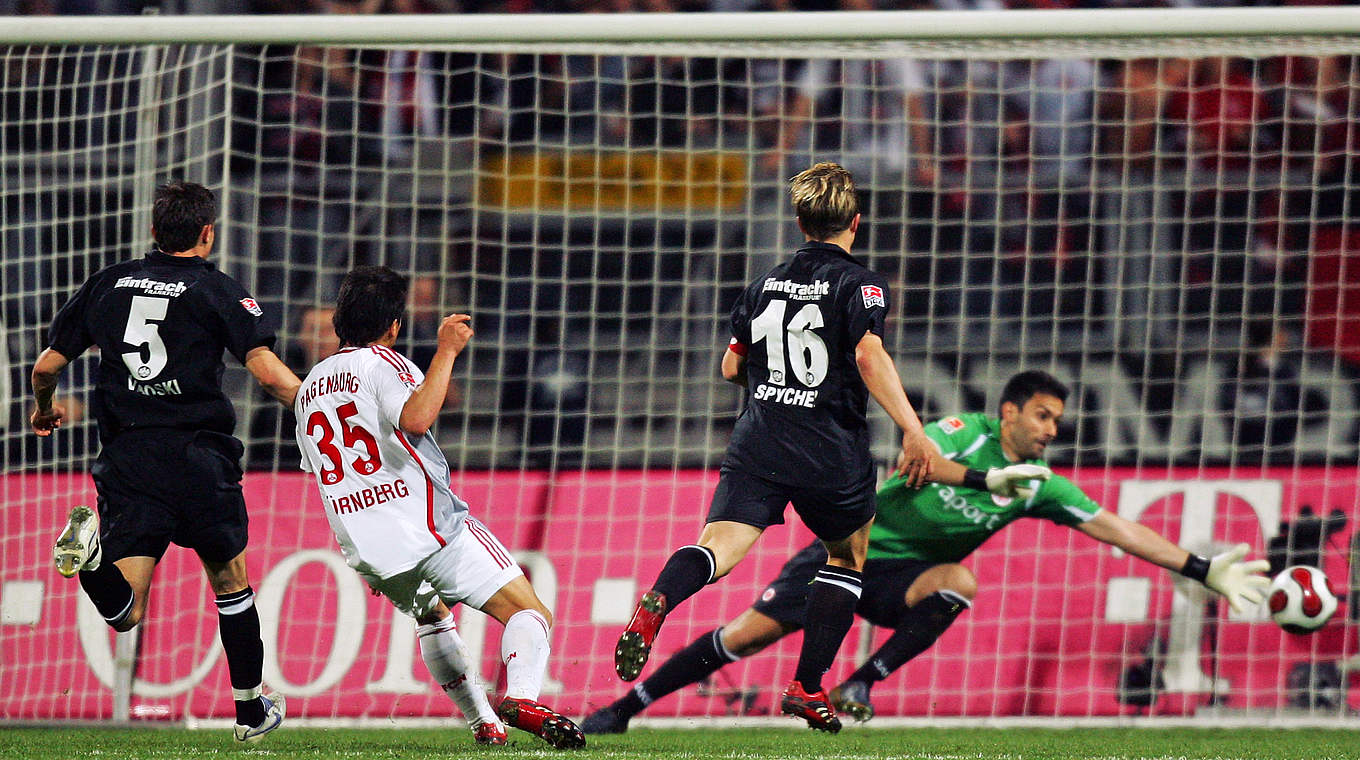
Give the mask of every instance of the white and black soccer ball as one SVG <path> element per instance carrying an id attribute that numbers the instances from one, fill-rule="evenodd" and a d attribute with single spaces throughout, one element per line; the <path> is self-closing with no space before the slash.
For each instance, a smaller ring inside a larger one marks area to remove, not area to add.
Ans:
<path id="1" fill-rule="evenodd" d="M 1318 568 L 1305 565 L 1294 565 L 1286 568 L 1274 577 L 1268 592 L 1267 603 L 1273 620 L 1287 632 L 1300 635 L 1312 633 L 1328 621 L 1337 610 L 1338 600 L 1329 578 Z"/>

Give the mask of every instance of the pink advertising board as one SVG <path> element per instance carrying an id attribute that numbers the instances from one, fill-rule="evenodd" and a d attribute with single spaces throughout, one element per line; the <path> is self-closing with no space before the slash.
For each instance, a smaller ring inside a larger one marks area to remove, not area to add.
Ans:
<path id="1" fill-rule="evenodd" d="M 1273 708 L 1283 704 L 1285 673 L 1298 662 L 1339 659 L 1357 652 L 1353 626 L 1345 625 L 1346 606 L 1322 632 L 1306 637 L 1287 636 L 1265 618 L 1239 619 L 1193 595 L 1177 594 L 1169 574 L 1054 524 L 1024 519 L 1000 533 L 965 562 L 980 579 L 976 604 L 926 653 L 874 689 L 880 715 L 999 716 L 1106 716 L 1138 712 L 1116 700 L 1116 683 L 1155 637 L 1179 653 L 1167 671 L 1174 686 L 1157 700 L 1152 713 L 1189 714 L 1218 687 L 1232 707 Z M 649 583 L 673 548 L 696 539 L 716 478 L 714 471 L 567 473 L 470 472 L 454 474 L 453 487 L 517 556 L 557 618 L 545 700 L 574 716 L 613 700 L 624 688 L 612 671 L 612 648 L 635 592 L 630 581 Z M 289 696 L 290 714 L 317 717 L 449 716 L 454 708 L 430 682 L 414 644 L 413 625 L 363 586 L 338 555 L 314 487 L 303 474 L 249 474 L 245 483 L 252 516 L 249 565 L 265 631 L 266 681 Z M 51 541 L 70 503 L 94 500 L 87 475 L 11 475 L 0 478 L 5 495 L 0 592 L 0 714 L 7 719 L 100 718 L 111 714 L 112 635 L 83 600 L 76 583 L 57 576 L 49 559 Z M 1215 546 L 1245 540 L 1259 556 L 1271 535 L 1304 504 L 1358 518 L 1355 469 L 1323 468 L 1238 470 L 1094 468 L 1064 472 L 1101 503 L 1188 545 Z M 133 715 L 153 720 L 230 716 L 231 706 L 210 591 L 192 554 L 173 546 L 157 572 L 134 688 Z M 656 646 L 661 658 L 737 615 L 753 601 L 786 558 L 812 538 L 790 513 L 791 524 L 770 529 L 744 564 L 673 613 Z M 652 716 L 705 715 L 735 711 L 745 693 L 756 712 L 766 710 L 792 672 L 799 638 L 793 635 L 763 654 L 724 669 L 706 692 L 691 688 L 652 707 Z M 499 625 L 472 610 L 460 610 L 458 623 L 491 685 L 497 683 Z M 1332 539 L 1324 567 L 1344 598 L 1350 526 Z M 856 644 L 887 635 L 855 628 L 828 682 L 852 670 Z"/>

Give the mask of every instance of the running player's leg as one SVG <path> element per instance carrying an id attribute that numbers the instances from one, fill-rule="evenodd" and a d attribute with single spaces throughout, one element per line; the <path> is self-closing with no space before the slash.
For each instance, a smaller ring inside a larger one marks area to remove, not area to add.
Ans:
<path id="1" fill-rule="evenodd" d="M 626 731 L 629 720 L 657 700 L 689 685 L 700 682 L 727 664 L 757 653 L 799 627 L 795 624 L 781 622 L 753 608 L 745 611 L 726 625 L 701 635 L 663 663 L 650 675 L 613 703 L 591 714 L 580 726 L 586 734 L 622 733 Z M 801 605 L 796 615 L 801 616 Z"/>
<path id="2" fill-rule="evenodd" d="M 179 500 L 174 502 L 173 513 L 177 521 L 172 541 L 196 551 L 215 595 L 222 645 L 226 656 L 237 718 L 234 733 L 237 740 L 253 744 L 281 725 L 287 708 L 282 696 L 264 692 L 262 678 L 264 651 L 254 593 L 249 583 L 246 562 L 248 538 L 248 517 L 241 484 L 241 442 L 227 435 L 202 431 L 190 434 L 188 442 L 179 443 L 182 488 Z"/>
<path id="3" fill-rule="evenodd" d="M 465 518 L 463 528 L 441 549 L 420 565 L 421 571 L 447 603 L 461 602 L 486 613 L 505 625 L 501 641 L 501 656 L 506 668 L 507 688 L 497 713 L 507 725 L 533 733 L 557 748 L 584 747 L 584 736 L 574 723 L 538 701 L 551 649 L 550 636 L 553 618 L 505 547 L 483 524 L 470 515 Z"/>
<path id="4" fill-rule="evenodd" d="M 736 471 L 724 470 L 716 489 L 705 526 L 697 544 L 680 547 L 668 559 L 651 588 L 641 596 L 629 624 L 616 644 L 615 657 L 616 672 L 622 680 L 631 681 L 639 675 L 649 656 L 654 640 L 666 615 L 704 586 L 726 575 L 747 553 L 766 527 L 783 522 L 782 513 L 788 503 L 788 494 L 780 487 Z"/>
<path id="5" fill-rule="evenodd" d="M 976 593 L 976 578 L 970 570 L 960 564 L 941 564 L 927 569 L 914 579 L 904 594 L 898 590 L 889 601 L 894 607 L 866 615 L 877 624 L 891 626 L 895 631 L 853 674 L 830 693 L 834 707 L 850 714 L 860 721 L 868 720 L 874 714 L 868 695 L 874 684 L 884 679 L 931 646 L 964 610 L 968 609 Z M 866 592 L 875 582 L 878 572 L 866 572 Z"/>
<path id="6" fill-rule="evenodd" d="M 475 739 L 479 744 L 498 745 L 507 743 L 504 727 L 491 706 L 477 674 L 477 668 L 464 642 L 458 634 L 452 613 L 443 602 L 433 598 L 433 609 L 416 616 L 418 641 L 422 658 L 435 681 L 458 707 L 473 730 Z"/>
<path id="7" fill-rule="evenodd" d="M 55 549 L 59 568 L 65 576 L 77 571 L 83 589 L 107 623 L 119 632 L 129 631 L 144 619 L 153 570 L 169 544 L 175 524 L 174 514 L 167 510 L 161 494 L 166 480 L 164 442 L 156 437 L 128 432 L 106 443 L 90 472 L 98 493 L 98 510 L 82 506 L 75 507 Z M 68 566 L 63 569 L 63 554 Z"/>
<path id="8" fill-rule="evenodd" d="M 235 736 L 240 741 L 253 743 L 278 727 L 284 718 L 286 708 L 282 696 L 264 693 L 262 679 L 264 652 L 260 631 L 260 623 L 253 590 L 249 585 L 244 549 L 227 561 L 212 559 L 200 550 L 200 558 L 214 595 L 219 617 L 219 630 L 228 665 L 229 675 L 236 712 Z"/>
<path id="9" fill-rule="evenodd" d="M 865 560 L 875 507 L 872 479 L 848 488 L 797 494 L 793 500 L 795 508 L 809 528 L 820 538 L 828 553 L 826 564 L 816 573 L 808 593 L 803 643 L 793 681 L 787 688 L 781 701 L 781 711 L 805 719 L 812 728 L 834 732 L 840 730 L 840 723 L 822 687 L 821 679 L 829 669 L 852 623 L 862 590 L 861 570 Z"/>

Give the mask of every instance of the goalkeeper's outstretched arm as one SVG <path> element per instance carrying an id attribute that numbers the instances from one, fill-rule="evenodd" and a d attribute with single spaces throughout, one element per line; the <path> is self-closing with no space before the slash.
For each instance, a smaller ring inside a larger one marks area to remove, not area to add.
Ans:
<path id="1" fill-rule="evenodd" d="M 1263 574 L 1270 565 L 1265 559 L 1243 561 L 1249 548 L 1245 543 L 1210 558 L 1194 554 L 1176 545 L 1145 525 L 1127 520 L 1107 510 L 1103 510 L 1094 517 L 1077 528 L 1095 539 L 1117 547 L 1139 558 L 1203 583 L 1208 588 L 1225 597 L 1234 610 L 1240 612 L 1244 607 L 1262 602 L 1270 582 Z"/>

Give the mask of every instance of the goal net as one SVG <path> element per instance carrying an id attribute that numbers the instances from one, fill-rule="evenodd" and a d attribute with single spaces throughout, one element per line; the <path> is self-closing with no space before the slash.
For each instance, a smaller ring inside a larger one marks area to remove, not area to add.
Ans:
<path id="1" fill-rule="evenodd" d="M 966 560 L 980 582 L 976 602 L 933 647 L 874 688 L 875 721 L 1014 718 L 1349 723 L 1360 556 L 1357 455 L 1360 283 L 1355 222 L 1360 73 L 1360 9 L 1226 11 L 305 17 L 0 20 L 0 143 L 5 425 L 0 587 L 0 717 L 11 720 L 121 719 L 193 722 L 229 718 L 233 708 L 209 590 L 191 553 L 173 547 L 159 569 L 141 638 L 114 640 L 77 587 L 53 572 L 50 547 L 70 505 L 95 499 L 88 472 L 98 443 L 86 409 L 97 355 L 77 359 L 61 382 L 72 420 L 48 440 L 27 432 L 27 376 L 55 310 L 98 268 L 147 251 L 151 188 L 173 177 L 209 184 L 223 202 L 215 261 L 245 284 L 279 329 L 278 353 L 301 375 L 336 345 L 328 323 L 338 281 L 352 265 L 386 263 L 411 277 L 411 305 L 398 348 L 424 365 L 442 314 L 469 312 L 475 332 L 436 428 L 456 490 L 514 553 L 557 618 L 544 700 L 577 717 L 624 694 L 611 666 L 615 637 L 671 550 L 697 537 L 742 395 L 717 374 L 735 294 L 800 244 L 784 181 L 813 161 L 836 160 L 854 172 L 866 218 L 853 252 L 891 281 L 888 346 L 922 418 L 997 410 L 999 388 L 1019 369 L 1048 369 L 1073 389 L 1051 463 L 1106 507 L 1206 556 L 1241 541 L 1277 563 L 1321 565 L 1344 601 L 1336 617 L 1313 636 L 1285 635 L 1261 609 L 1234 615 L 1196 586 L 1058 525 L 1021 519 Z M 337 553 L 313 484 L 298 469 L 291 419 L 233 366 L 223 380 L 236 402 L 251 516 L 250 572 L 265 629 L 266 682 L 289 697 L 289 716 L 325 720 L 448 719 L 456 711 L 423 671 L 410 622 L 370 595 Z M 650 666 L 746 609 L 810 534 L 796 520 L 768 531 L 739 569 L 670 616 Z M 798 653 L 796 636 L 652 705 L 647 717 L 763 716 L 772 713 Z M 498 625 L 465 608 L 458 621 L 490 687 L 499 689 Z M 844 677 L 887 633 L 857 624 L 826 683 Z M 873 410 L 875 456 L 886 466 L 896 450 L 891 421 Z"/>

